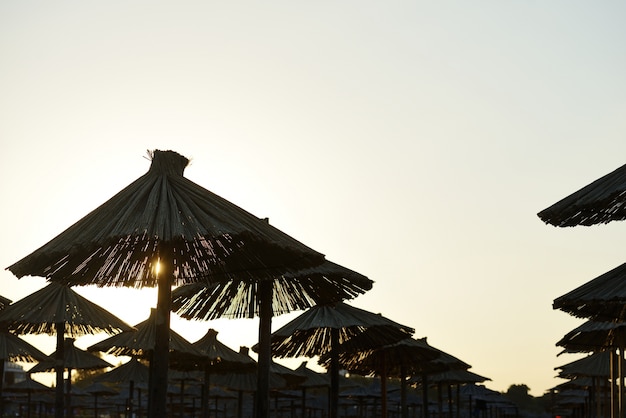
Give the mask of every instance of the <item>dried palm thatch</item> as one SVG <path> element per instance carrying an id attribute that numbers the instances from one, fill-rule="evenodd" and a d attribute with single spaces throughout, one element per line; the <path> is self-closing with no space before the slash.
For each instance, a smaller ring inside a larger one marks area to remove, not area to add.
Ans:
<path id="1" fill-rule="evenodd" d="M 64 357 L 64 367 L 67 369 L 85 369 L 87 370 L 109 368 L 114 366 L 105 360 L 90 353 L 75 347 L 73 338 L 66 338 L 63 351 Z M 51 372 L 55 370 L 56 352 L 34 366 L 29 371 L 29 373 Z"/>
<path id="2" fill-rule="evenodd" d="M 598 352 L 561 366 L 555 367 L 555 370 L 561 370 L 558 374 L 559 377 L 567 379 L 571 379 L 579 377 L 602 377 L 608 379 L 611 375 L 611 361 L 610 359 L 611 353 L 607 351 Z"/>
<path id="3" fill-rule="evenodd" d="M 482 376 L 465 369 L 450 369 L 434 374 L 428 375 L 428 383 L 459 384 L 480 383 L 491 380 L 490 378 Z M 410 382 L 415 383 L 419 383 L 422 381 L 423 375 L 411 377 Z"/>
<path id="4" fill-rule="evenodd" d="M 12 303 L 12 300 L 2 296 L 0 296 L 0 310 L 2 310 Z"/>
<path id="5" fill-rule="evenodd" d="M 391 320 L 379 314 L 373 313 L 347 304 L 343 302 L 329 305 L 318 305 L 309 309 L 276 331 L 271 336 L 272 354 L 277 357 L 312 357 L 329 353 L 333 347 L 332 335 L 333 329 L 338 332 L 337 348 L 341 347 L 342 351 L 351 352 L 379 347 L 394 343 L 409 337 L 413 334 L 414 329 Z"/>
<path id="6" fill-rule="evenodd" d="M 253 359 L 232 349 L 220 342 L 217 338 L 218 331 L 210 328 L 205 335 L 200 339 L 192 344 L 195 347 L 203 353 L 205 357 L 205 363 L 212 372 L 232 372 L 238 369 L 254 369 L 256 363 Z"/>
<path id="7" fill-rule="evenodd" d="M 419 339 L 407 338 L 396 343 L 373 349 L 356 352 L 339 352 L 339 363 L 341 367 L 353 373 L 369 376 L 379 375 L 383 372 L 388 376 L 400 377 L 402 373 L 406 375 L 431 374 L 452 369 L 467 369 L 471 366 L 455 357 L 428 344 L 425 337 Z M 326 365 L 329 361 L 328 355 L 320 357 L 320 364 Z"/>
<path id="8" fill-rule="evenodd" d="M 135 330 L 120 333 L 88 347 L 87 351 L 99 351 L 118 356 L 128 356 L 146 359 L 150 359 L 150 353 L 155 349 L 156 315 L 156 309 L 152 308 L 148 319 L 135 325 Z M 172 353 L 177 352 L 185 356 L 194 358 L 194 360 L 199 361 L 205 357 L 204 353 L 194 346 L 188 341 L 174 331 L 170 331 L 169 349 Z"/>
<path id="9" fill-rule="evenodd" d="M 626 322 L 608 322 L 588 321 L 569 332 L 560 340 L 556 344 L 557 346 L 564 347 L 567 352 L 590 352 L 603 351 L 612 348 L 626 347 Z"/>
<path id="10" fill-rule="evenodd" d="M 310 268 L 287 272 L 276 277 L 271 281 L 273 289 L 272 312 L 274 316 L 298 310 L 303 310 L 319 304 L 338 302 L 347 299 L 351 299 L 371 289 L 373 282 L 365 276 L 326 260 L 323 264 Z M 174 290 L 172 296 L 172 310 L 185 319 L 209 320 L 221 317 L 242 318 L 249 318 L 259 315 L 260 298 L 259 281 L 234 280 L 234 281 L 210 284 L 196 283 L 182 286 Z"/>
<path id="11" fill-rule="evenodd" d="M 127 383 L 131 382 L 138 383 L 143 383 L 147 384 L 149 381 L 149 367 L 143 364 L 136 357 L 132 357 L 129 361 L 105 373 L 94 378 L 94 382 L 115 383 Z"/>
<path id="12" fill-rule="evenodd" d="M 381 397 L 383 418 L 386 418 L 386 409 L 387 395 L 386 384 L 387 376 L 399 377 L 401 382 L 401 410 L 406 411 L 406 377 L 413 374 L 440 371 L 452 368 L 469 368 L 470 366 L 450 355 L 429 345 L 425 338 L 420 339 L 406 338 L 399 342 L 358 352 L 339 352 L 338 363 L 345 369 L 356 374 L 381 376 Z M 329 364 L 330 360 L 326 354 L 320 358 L 320 364 Z"/>
<path id="13" fill-rule="evenodd" d="M 339 398 L 339 373 L 338 360 L 339 350 L 350 351 L 363 350 L 390 344 L 410 337 L 414 331 L 412 328 L 402 325 L 382 316 L 340 302 L 332 305 L 318 305 L 311 308 L 273 333 L 271 337 L 271 345 L 273 354 L 278 357 L 290 357 L 328 355 L 329 360 L 326 366 L 329 371 L 331 382 L 329 413 L 332 418 L 338 416 Z"/>
<path id="14" fill-rule="evenodd" d="M 0 323 L 6 323 L 10 330 L 18 334 L 36 334 L 45 333 L 50 335 L 58 333 L 62 333 L 72 336 L 77 336 L 102 332 L 113 334 L 117 332 L 134 330 L 132 327 L 103 308 L 83 297 L 69 287 L 56 283 L 49 283 L 48 285 L 10 305 L 0 312 Z"/>
<path id="15" fill-rule="evenodd" d="M 544 222 L 561 227 L 581 225 L 589 226 L 591 225 L 626 219 L 626 164 L 612 172 L 600 178 L 538 213 L 538 215 Z"/>
<path id="16" fill-rule="evenodd" d="M 626 262 L 569 292 L 557 298 L 553 302 L 553 309 L 559 309 L 579 318 L 589 318 L 600 321 L 626 320 Z"/>
<path id="17" fill-rule="evenodd" d="M 154 150 L 150 155 L 153 162 L 148 172 L 36 251 L 7 268 L 19 278 L 28 275 L 46 277 L 52 280 L 72 284 L 94 284 L 102 286 L 156 286 L 154 272 L 157 266 L 160 243 L 167 243 L 172 252 L 175 285 L 204 280 L 225 280 L 250 276 L 258 279 L 258 272 L 264 272 L 272 278 L 284 272 L 285 267 L 306 267 L 322 263 L 323 256 L 239 207 L 183 177 L 184 170 L 190 160 L 175 152 Z"/>
<path id="18" fill-rule="evenodd" d="M 35 362 L 44 360 L 48 357 L 38 349 L 22 339 L 8 332 L 0 332 L 0 362 L 4 363 L 4 361 L 23 362 Z M 1 368 L 4 364 L 0 364 Z"/>

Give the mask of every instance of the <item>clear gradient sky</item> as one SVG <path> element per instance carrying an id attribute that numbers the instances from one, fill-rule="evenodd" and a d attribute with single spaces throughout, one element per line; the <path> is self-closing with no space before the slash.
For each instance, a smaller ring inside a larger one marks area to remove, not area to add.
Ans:
<path id="1" fill-rule="evenodd" d="M 626 3 L 619 1 L 280 1 L 109 1 L 105 2 L 5 0 L 0 1 L 0 267 L 4 268 L 38 248 L 148 170 L 147 149 L 172 149 L 192 159 L 186 177 L 262 218 L 335 261 L 375 280 L 374 288 L 352 303 L 417 329 L 415 335 L 473 365 L 472 371 L 491 378 L 489 388 L 504 391 L 512 384 L 527 384 L 536 397 L 560 382 L 553 368 L 579 358 L 572 354 L 560 355 L 555 341 L 582 322 L 552 308 L 553 299 L 626 261 L 626 223 L 564 229 L 544 225 L 535 213 L 626 162 Z M 145 320 L 157 300 L 154 291 L 82 288 L 77 291 L 132 324 Z M 194 342 L 211 326 L 219 331 L 218 339 L 233 348 L 257 343 L 256 320 L 221 320 L 209 323 L 173 320 L 173 329 Z M 17 279 L 4 269 L 0 273 L 0 295 L 17 300 L 44 286 L 42 278 Z M 52 337 L 27 337 L 47 354 L 54 350 Z M 105 336 L 79 338 L 77 345 L 84 348 Z M 288 315 L 274 319 L 274 330 L 296 315 Z"/>

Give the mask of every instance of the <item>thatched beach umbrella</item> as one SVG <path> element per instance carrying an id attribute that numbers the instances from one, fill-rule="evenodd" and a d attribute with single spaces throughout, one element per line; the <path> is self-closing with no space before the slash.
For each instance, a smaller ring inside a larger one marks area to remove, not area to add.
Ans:
<path id="1" fill-rule="evenodd" d="M 71 381 L 72 379 L 71 374 L 72 370 L 94 370 L 108 368 L 114 366 L 103 359 L 74 346 L 75 338 L 66 338 L 64 342 L 64 346 L 62 350 L 64 358 L 63 365 L 68 372 L 65 388 L 66 399 L 65 406 L 68 412 L 68 416 L 72 416 L 71 397 L 72 390 Z M 50 355 L 46 360 L 40 362 L 31 368 L 28 372 L 30 374 L 35 373 L 56 371 L 57 352 Z"/>
<path id="2" fill-rule="evenodd" d="M 128 356 L 142 358 L 150 361 L 151 377 L 155 373 L 154 358 L 158 331 L 157 314 L 156 309 L 152 308 L 148 319 L 135 325 L 135 330 L 121 333 L 110 337 L 88 347 L 88 351 L 99 351 L 118 356 Z M 167 345 L 169 352 L 169 368 L 186 368 L 189 363 L 198 364 L 204 358 L 204 354 L 176 332 L 170 330 L 168 334 L 169 340 Z"/>
<path id="3" fill-rule="evenodd" d="M 626 164 L 612 172 L 607 174 L 538 213 L 538 215 L 544 222 L 561 227 L 581 225 L 589 226 L 591 225 L 626 219 Z"/>
<path id="4" fill-rule="evenodd" d="M 99 418 L 98 403 L 98 396 L 108 396 L 117 395 L 119 392 L 116 390 L 99 382 L 95 382 L 88 386 L 84 390 L 85 392 L 93 395 L 94 399 L 93 407 L 94 411 L 94 418 Z"/>
<path id="5" fill-rule="evenodd" d="M 0 331 L 0 376 L 4 376 L 5 362 L 9 361 L 32 362 L 42 361 L 48 357 L 45 354 L 27 342 L 17 336 L 6 331 Z M 3 383 L 4 379 L 0 379 L 0 417 L 4 413 L 3 392 Z"/>
<path id="6" fill-rule="evenodd" d="M 127 409 L 129 414 L 133 414 L 134 406 L 133 402 L 134 398 L 134 390 L 142 385 L 149 385 L 150 374 L 149 367 L 143 364 L 136 357 L 132 357 L 129 361 L 105 373 L 94 378 L 94 382 L 99 383 L 128 384 Z M 141 389 L 139 389 L 139 398 L 138 402 L 141 406 Z"/>
<path id="7" fill-rule="evenodd" d="M 447 370 L 427 376 L 427 380 L 426 384 L 436 384 L 438 389 L 439 399 L 441 400 L 442 385 L 446 385 L 448 390 L 448 409 L 451 417 L 452 413 L 453 402 L 452 391 L 452 385 L 456 385 L 456 403 L 457 407 L 455 416 L 460 417 L 460 407 L 461 403 L 460 388 L 462 384 L 471 384 L 482 383 L 492 379 L 477 374 L 466 369 L 459 368 Z M 413 383 L 421 383 L 424 375 L 411 377 L 408 382 Z M 471 403 L 469 408 L 471 411 Z"/>
<path id="8" fill-rule="evenodd" d="M 165 414 L 171 291 L 171 286 L 200 281 L 215 281 L 246 277 L 258 280 L 260 271 L 267 274 L 266 278 L 272 278 L 283 273 L 289 268 L 303 268 L 320 264 L 324 257 L 246 211 L 183 177 L 184 170 L 190 160 L 175 152 L 155 150 L 150 154 L 152 161 L 149 171 L 38 250 L 8 268 L 17 276 L 43 276 L 55 281 L 79 284 L 95 284 L 101 286 L 158 286 L 157 315 L 158 329 L 154 355 L 154 373 L 150 393 L 151 416 L 161 416 Z"/>
<path id="9" fill-rule="evenodd" d="M 426 383 L 426 375 L 454 368 L 467 369 L 471 366 L 451 355 L 428 344 L 425 337 L 420 339 L 407 338 L 393 344 L 359 352 L 339 352 L 339 364 L 348 371 L 363 375 L 380 375 L 383 407 L 383 414 L 386 414 L 386 381 L 388 376 L 400 378 L 401 384 L 401 400 L 403 416 L 407 416 L 406 406 L 406 377 L 413 375 L 422 375 Z M 429 402 L 426 389 L 423 394 L 425 406 Z M 326 355 L 321 358 L 322 363 L 329 363 Z M 428 413 L 427 408 L 423 408 L 426 418 Z"/>
<path id="10" fill-rule="evenodd" d="M 262 280 L 258 282 L 245 280 L 236 280 L 226 283 L 217 283 L 210 285 L 200 283 L 183 286 L 173 292 L 173 309 L 181 316 L 188 319 L 207 320 L 223 316 L 237 318 L 259 316 L 258 369 L 258 387 L 257 400 L 264 404 L 269 403 L 269 387 L 267 379 L 271 362 L 271 350 L 270 337 L 272 316 L 327 303 L 340 302 L 346 299 L 350 299 L 371 289 L 373 282 L 365 276 L 330 261 L 326 261 L 314 267 L 288 271 L 269 280 Z"/>
<path id="11" fill-rule="evenodd" d="M 193 346 L 200 350 L 205 356 L 201 363 L 199 368 L 203 370 L 202 400 L 201 411 L 202 417 L 207 418 L 209 411 L 208 406 L 209 398 L 210 378 L 211 374 L 218 373 L 233 373 L 239 371 L 256 371 L 256 362 L 248 356 L 238 353 L 217 340 L 217 331 L 213 329 L 209 329 L 205 335 L 197 341 L 193 343 Z"/>
<path id="12" fill-rule="evenodd" d="M 56 386 L 55 413 L 57 418 L 61 417 L 64 409 L 63 402 L 63 372 L 65 368 L 64 363 L 64 338 L 66 334 L 73 337 L 104 332 L 108 334 L 134 329 L 132 327 L 103 308 L 83 297 L 68 286 L 52 282 L 41 289 L 15 302 L 0 312 L 0 323 L 5 324 L 9 330 L 18 334 L 43 334 L 56 335 L 56 360 L 55 364 L 56 376 Z"/>
<path id="13" fill-rule="evenodd" d="M 569 292 L 557 298 L 553 302 L 553 308 L 558 309 L 580 318 L 588 318 L 601 321 L 626 320 L 626 263 L 625 263 L 591 280 Z"/>
<path id="14" fill-rule="evenodd" d="M 51 388 L 31 379 L 30 375 L 27 375 L 27 377 L 25 380 L 11 385 L 6 388 L 7 392 L 23 393 L 27 393 L 27 413 L 26 417 L 30 418 L 31 414 L 31 398 L 32 394 L 37 393 L 53 392 Z"/>
<path id="15" fill-rule="evenodd" d="M 298 386 L 301 390 L 302 394 L 301 399 L 301 404 L 302 416 L 306 416 L 306 392 L 308 388 L 330 388 L 331 382 L 330 376 L 327 373 L 323 374 L 313 371 L 307 367 L 307 361 L 303 361 L 299 367 L 295 369 L 295 372 L 305 377 L 305 381 L 299 384 Z"/>
<path id="16" fill-rule="evenodd" d="M 329 414 L 331 418 L 337 417 L 338 412 L 339 376 L 338 351 L 340 346 L 345 351 L 357 351 L 379 347 L 399 341 L 411 336 L 414 330 L 380 315 L 341 302 L 327 305 L 316 305 L 286 324 L 271 335 L 271 344 L 273 354 L 278 357 L 298 357 L 302 356 L 311 357 L 329 355 L 329 361 L 328 367 L 331 383 Z"/>

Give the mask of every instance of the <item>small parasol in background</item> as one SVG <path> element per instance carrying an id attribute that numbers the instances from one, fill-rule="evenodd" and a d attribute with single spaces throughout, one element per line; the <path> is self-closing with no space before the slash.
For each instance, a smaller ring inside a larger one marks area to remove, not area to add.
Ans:
<path id="1" fill-rule="evenodd" d="M 67 415 L 71 417 L 73 413 L 71 402 L 72 387 L 71 384 L 72 379 L 71 372 L 76 369 L 85 370 L 93 370 L 114 367 L 110 363 L 92 354 L 78 348 L 74 346 L 75 338 L 65 338 L 64 345 L 62 352 L 64 357 L 63 362 L 64 367 L 68 372 L 65 391 L 66 398 L 65 407 L 68 411 Z M 28 372 L 30 374 L 44 372 L 51 372 L 56 370 L 57 356 L 56 352 L 50 355 L 46 360 L 40 362 L 31 368 Z"/>
<path id="2" fill-rule="evenodd" d="M 128 356 L 142 358 L 150 361 L 150 367 L 151 373 L 154 373 L 154 354 L 156 347 L 156 335 L 158 331 L 157 315 L 156 309 L 152 308 L 151 309 L 149 318 L 135 325 L 134 330 L 121 333 L 110 337 L 88 347 L 88 351 L 99 351 L 118 356 Z M 204 354 L 176 332 L 172 330 L 168 331 L 169 341 L 167 346 L 169 351 L 169 366 L 173 368 L 187 368 L 191 364 L 197 364 L 203 360 Z"/>
<path id="3" fill-rule="evenodd" d="M 6 392 L 25 393 L 27 394 L 27 413 L 26 418 L 30 418 L 31 414 L 31 396 L 35 393 L 39 393 L 52 392 L 53 389 L 38 382 L 31 379 L 30 375 L 27 375 L 27 378 L 23 381 L 7 386 Z"/>
<path id="4" fill-rule="evenodd" d="M 273 354 L 278 357 L 298 357 L 302 356 L 311 357 L 328 355 L 328 367 L 331 383 L 329 410 L 329 417 L 334 418 L 338 416 L 339 384 L 339 347 L 344 351 L 354 351 L 370 349 L 397 342 L 411 336 L 414 331 L 413 329 L 395 322 L 379 314 L 372 313 L 345 303 L 341 302 L 333 304 L 317 305 L 309 309 L 270 335 Z"/>
<path id="5" fill-rule="evenodd" d="M 399 378 L 401 383 L 401 400 L 402 416 L 405 417 L 408 412 L 406 406 L 406 378 L 410 375 L 423 375 L 423 381 L 427 382 L 427 375 L 451 369 L 469 369 L 471 366 L 455 357 L 428 344 L 426 337 L 418 339 L 407 338 L 395 343 L 381 347 L 358 352 L 339 352 L 339 363 L 344 369 L 357 374 L 366 375 L 376 375 L 380 376 L 383 407 L 382 412 L 386 417 L 386 381 L 388 376 Z M 424 405 L 428 403 L 427 389 L 423 391 Z M 323 363 L 329 362 L 326 355 L 319 360 Z M 425 408 L 426 418 L 427 418 L 427 408 Z"/>
<path id="6" fill-rule="evenodd" d="M 110 387 L 98 382 L 95 382 L 85 388 L 84 387 L 84 392 L 88 393 L 93 395 L 94 399 L 93 410 L 94 408 L 94 418 L 99 418 L 98 403 L 98 396 L 110 396 L 117 395 L 118 391 Z"/>
<path id="7" fill-rule="evenodd" d="M 13 334 L 8 332 L 6 324 L 0 324 L 0 376 L 4 376 L 5 362 L 9 361 L 16 362 L 35 362 L 44 360 L 47 356 L 42 352 L 22 339 Z M 0 417 L 4 412 L 4 405 L 2 396 L 4 379 L 0 379 Z M 0 310 L 4 309 L 12 302 L 10 299 L 0 296 Z"/>
<path id="8" fill-rule="evenodd" d="M 5 324 L 11 332 L 18 334 L 43 334 L 56 335 L 55 367 L 56 380 L 55 417 L 60 418 L 64 409 L 63 402 L 63 372 L 65 368 L 64 363 L 64 338 L 66 334 L 72 337 L 103 332 L 110 334 L 122 331 L 132 330 L 132 327 L 103 308 L 83 297 L 68 286 L 52 282 L 41 289 L 13 303 L 0 312 L 0 323 Z"/>
<path id="9" fill-rule="evenodd" d="M 199 366 L 203 371 L 202 399 L 201 416 L 207 418 L 209 413 L 209 398 L 210 378 L 211 374 L 216 374 L 241 372 L 250 371 L 254 372 L 256 369 L 256 362 L 247 355 L 243 355 L 233 350 L 222 343 L 217 339 L 218 332 L 211 327 L 204 336 L 197 341 L 193 343 L 193 346 L 200 350 L 205 356 Z"/>
<path id="10" fill-rule="evenodd" d="M 133 403 L 135 386 L 140 387 L 140 385 L 148 385 L 150 372 L 149 367 L 141 363 L 138 358 L 132 357 L 129 361 L 105 373 L 94 378 L 95 383 L 129 384 L 127 408 L 130 416 L 133 412 Z M 139 390 L 139 405 L 141 405 L 141 388 Z"/>
<path id="11" fill-rule="evenodd" d="M 456 395 L 457 417 L 460 412 L 461 398 L 460 389 L 462 385 L 481 383 L 492 379 L 477 374 L 466 369 L 460 368 L 447 370 L 427 376 L 427 383 L 436 384 L 438 389 L 438 401 L 440 413 L 442 410 L 442 386 L 446 384 L 448 393 L 448 410 L 453 411 L 454 400 L 452 394 L 452 385 L 456 385 Z M 407 383 L 422 383 L 423 375 L 421 376 L 415 376 L 409 379 Z M 471 403 L 469 409 L 471 412 Z"/>

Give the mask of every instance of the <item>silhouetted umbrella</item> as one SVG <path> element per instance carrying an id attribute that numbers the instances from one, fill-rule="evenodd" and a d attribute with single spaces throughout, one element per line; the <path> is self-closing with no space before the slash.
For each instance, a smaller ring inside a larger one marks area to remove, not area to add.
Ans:
<path id="1" fill-rule="evenodd" d="M 339 354 L 339 364 L 348 371 L 365 375 L 379 375 L 381 382 L 383 409 L 383 414 L 386 414 L 386 382 L 387 376 L 400 377 L 401 385 L 401 400 L 403 412 L 403 416 L 406 416 L 406 376 L 420 374 L 424 376 L 430 374 L 454 368 L 467 369 L 471 367 L 459 359 L 429 345 L 425 337 L 420 339 L 408 338 L 386 346 L 358 352 L 345 352 Z M 427 391 L 423 394 L 425 404 L 427 404 Z M 327 356 L 323 356 L 320 361 L 327 363 Z"/>
<path id="2" fill-rule="evenodd" d="M 213 329 L 209 329 L 205 335 L 200 339 L 192 344 L 206 356 L 200 365 L 204 375 L 204 380 L 202 388 L 202 417 L 208 417 L 208 404 L 209 398 L 210 376 L 213 373 L 232 373 L 238 371 L 256 371 L 256 362 L 248 356 L 238 353 L 217 340 L 217 331 Z"/>
<path id="3" fill-rule="evenodd" d="M 92 354 L 78 348 L 74 346 L 74 338 L 66 338 L 62 352 L 64 357 L 63 362 L 64 368 L 68 370 L 68 376 L 66 382 L 66 387 L 65 391 L 67 402 L 65 406 L 68 411 L 68 416 L 72 416 L 71 399 L 72 390 L 71 381 L 71 371 L 75 369 L 92 370 L 113 367 L 110 363 Z M 49 356 L 46 360 L 40 362 L 34 366 L 28 371 L 30 374 L 35 373 L 56 371 L 57 353 L 55 352 Z"/>
<path id="4" fill-rule="evenodd" d="M 6 390 L 7 392 L 26 393 L 27 395 L 27 418 L 31 417 L 31 395 L 35 393 L 47 392 L 51 392 L 53 388 L 51 388 L 31 379 L 29 375 L 27 375 L 27 378 L 23 381 L 7 386 Z"/>
<path id="5" fill-rule="evenodd" d="M 273 316 L 310 308 L 317 305 L 331 303 L 353 298 L 372 288 L 373 281 L 358 273 L 330 261 L 326 261 L 315 267 L 296 270 L 292 269 L 268 280 L 272 285 L 273 300 L 271 306 Z M 178 313 L 182 318 L 201 320 L 210 320 L 222 317 L 237 318 L 251 318 L 259 314 L 261 305 L 259 283 L 245 279 L 210 284 L 199 282 L 179 287 L 173 291 L 172 310 Z"/>
<path id="6" fill-rule="evenodd" d="M 307 388 L 323 388 L 325 387 L 330 389 L 331 381 L 329 374 L 321 374 L 316 372 L 312 370 L 307 367 L 307 362 L 303 361 L 299 367 L 294 370 L 300 375 L 305 376 L 306 380 L 298 385 L 301 389 L 302 393 L 301 400 L 302 417 L 306 416 L 306 392 Z"/>
<path id="7" fill-rule="evenodd" d="M 173 308 L 180 316 L 190 319 L 213 319 L 221 316 L 240 317 L 250 317 L 259 314 L 258 373 L 259 381 L 257 399 L 266 404 L 269 400 L 269 386 L 265 380 L 271 363 L 271 347 L 270 343 L 271 317 L 275 314 L 285 313 L 295 309 L 304 309 L 317 305 L 341 301 L 363 293 L 371 288 L 373 282 L 365 276 L 332 262 L 327 261 L 315 267 L 297 270 L 291 270 L 273 279 L 259 282 L 241 280 L 207 285 L 202 283 L 183 286 L 173 292 Z"/>
<path id="8" fill-rule="evenodd" d="M 94 382 L 103 383 L 124 383 L 129 385 L 128 396 L 128 410 L 129 414 L 133 414 L 133 406 L 134 390 L 136 385 L 144 384 L 148 384 L 150 375 L 149 367 L 139 362 L 138 358 L 132 357 L 129 361 L 105 373 L 94 378 Z"/>
<path id="9" fill-rule="evenodd" d="M 171 286 L 203 280 L 212 281 L 246 277 L 257 281 L 263 273 L 267 279 L 273 279 L 290 268 L 303 268 L 320 264 L 325 260 L 323 256 L 235 205 L 183 177 L 184 170 L 190 160 L 175 152 L 154 150 L 151 154 L 152 162 L 148 172 L 39 249 L 8 268 L 17 276 L 34 275 L 66 283 L 130 286 L 158 286 L 157 312 L 159 325 L 155 347 L 153 382 L 150 395 L 152 409 L 149 415 L 164 415 L 166 408 L 166 389 L 168 362 L 168 341 Z"/>
<path id="10" fill-rule="evenodd" d="M 115 335 L 88 347 L 88 351 L 99 351 L 118 356 L 129 356 L 142 358 L 150 361 L 150 366 L 153 370 L 154 354 L 156 347 L 156 335 L 158 330 L 156 309 L 152 308 L 148 319 L 135 325 L 135 330 L 125 332 Z M 171 355 L 169 358 L 169 367 L 174 368 L 186 368 L 190 363 L 191 358 L 196 359 L 191 361 L 192 364 L 197 364 L 205 356 L 202 352 L 194 347 L 191 343 L 171 329 L 168 334 L 169 339 L 168 348 Z"/>
<path id="11" fill-rule="evenodd" d="M 559 227 L 582 225 L 586 226 L 618 220 L 626 220 L 626 164 L 612 172 L 607 174 L 538 213 L 539 217 L 545 222 Z"/>
<path id="12" fill-rule="evenodd" d="M 153 351 L 155 350 L 155 335 L 157 331 L 157 318 L 156 309 L 151 308 L 149 318 L 135 325 L 133 331 L 126 331 L 112 336 L 92 345 L 87 348 L 88 351 L 99 351 L 118 356 L 128 356 L 141 358 L 151 360 Z M 174 331 L 170 329 L 168 346 L 171 353 L 179 353 L 188 357 L 193 357 L 199 361 L 204 357 L 203 353 L 184 338 Z"/>
<path id="13" fill-rule="evenodd" d="M 8 361 L 33 362 L 44 360 L 47 356 L 36 348 L 22 339 L 8 332 L 0 331 L 0 376 L 4 376 L 5 362 Z M 3 410 L 4 405 L 2 396 L 3 390 L 3 383 L 4 379 L 0 379 L 0 416 L 2 416 L 4 409 Z"/>
<path id="14" fill-rule="evenodd" d="M 441 395 L 442 385 L 446 385 L 448 390 L 448 405 L 449 411 L 452 411 L 453 405 L 454 404 L 451 385 L 456 385 L 456 394 L 457 416 L 460 416 L 460 386 L 463 384 L 470 384 L 481 383 L 491 379 L 477 374 L 465 369 L 451 369 L 427 376 L 427 380 L 426 384 L 436 384 L 438 389 L 440 409 L 441 409 Z M 408 383 L 421 383 L 424 379 L 423 375 L 419 376 L 414 376 L 408 380 Z"/>
<path id="15" fill-rule="evenodd" d="M 270 335 L 273 354 L 278 357 L 296 357 L 305 356 L 309 357 L 329 355 L 328 369 L 331 378 L 330 407 L 330 418 L 336 417 L 338 412 L 338 400 L 339 386 L 338 382 L 339 370 L 337 361 L 339 346 L 345 351 L 356 351 L 379 347 L 396 342 L 411 336 L 414 330 L 384 317 L 352 306 L 342 302 L 329 305 L 317 305 L 309 309 Z"/>
<path id="16" fill-rule="evenodd" d="M 602 377 L 608 379 L 611 375 L 611 367 L 610 352 L 598 352 L 574 361 L 561 366 L 555 367 L 555 370 L 560 370 L 559 377 L 570 379 L 578 377 Z"/>
<path id="17" fill-rule="evenodd" d="M 589 318 L 602 321 L 622 320 L 626 320 L 626 263 L 625 263 L 593 279 L 571 291 L 555 299 L 553 303 L 553 308 L 558 309 L 580 318 Z"/>
<path id="18" fill-rule="evenodd" d="M 35 334 L 44 333 L 52 335 L 56 333 L 56 388 L 55 411 L 57 418 L 62 416 L 63 406 L 64 335 L 77 336 L 102 332 L 110 334 L 121 331 L 134 329 L 132 327 L 103 308 L 83 297 L 68 286 L 50 282 L 47 286 L 13 303 L 0 312 L 0 323 L 6 324 L 11 331 L 20 334 Z"/>
<path id="19" fill-rule="evenodd" d="M 101 383 L 95 382 L 97 383 L 93 383 L 84 389 L 84 391 L 93 395 L 94 399 L 93 410 L 94 408 L 94 418 L 99 418 L 98 407 L 98 396 L 106 396 L 117 395 L 118 391 L 105 385 Z"/>
<path id="20" fill-rule="evenodd" d="M 626 346 L 626 322 L 609 322 L 587 321 L 569 332 L 560 340 L 556 344 L 557 346 L 564 347 L 567 352 L 592 352 L 608 350 L 614 348 L 620 348 Z"/>

